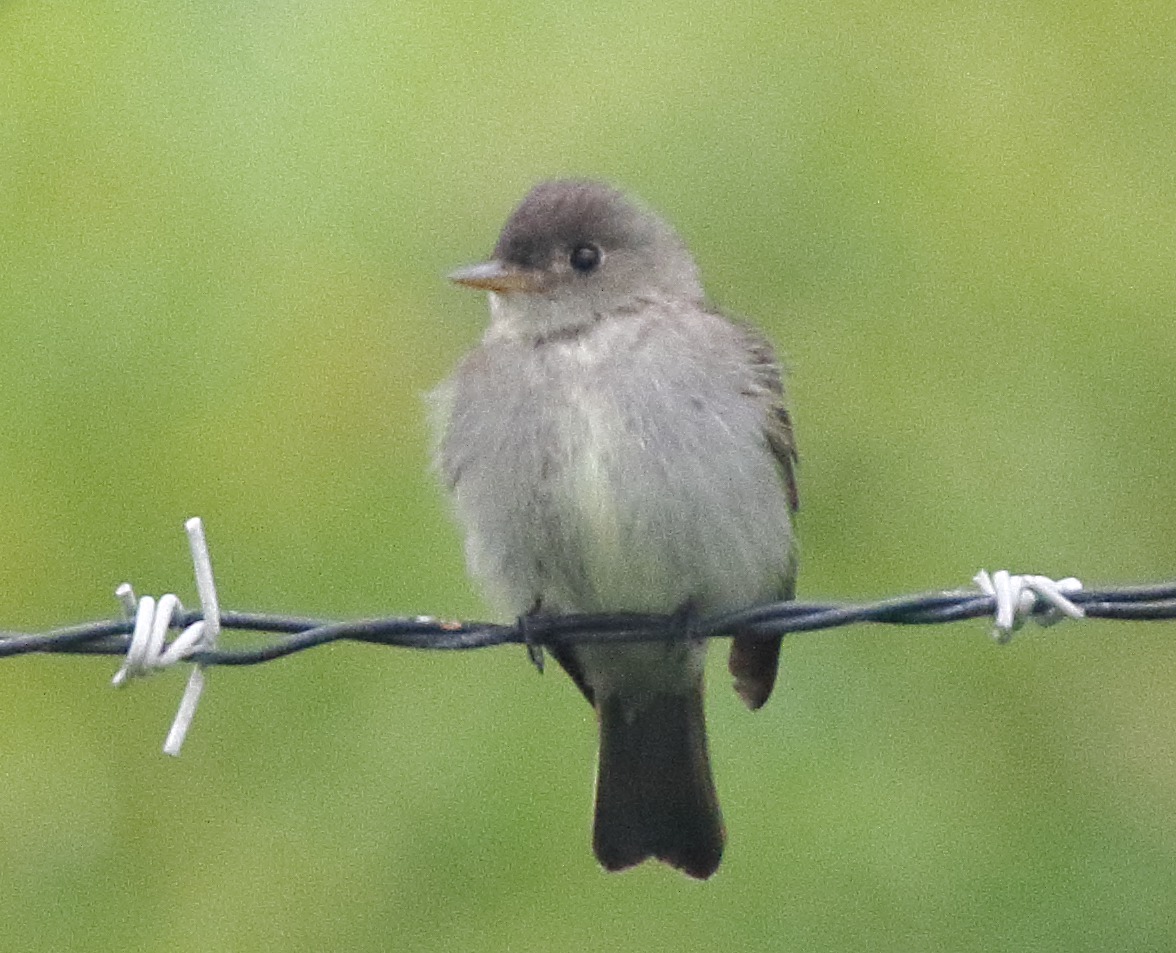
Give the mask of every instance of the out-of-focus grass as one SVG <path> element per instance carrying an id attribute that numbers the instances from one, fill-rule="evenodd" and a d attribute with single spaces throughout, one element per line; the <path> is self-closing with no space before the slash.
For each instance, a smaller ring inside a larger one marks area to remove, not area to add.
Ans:
<path id="1" fill-rule="evenodd" d="M 112 613 L 115 583 L 192 598 L 181 520 L 204 517 L 225 605 L 346 617 L 386 613 L 483 614 L 429 470 L 421 397 L 481 332 L 483 303 L 444 284 L 445 269 L 486 254 L 509 207 L 535 178 L 564 173 L 601 175 L 633 188 L 680 226 L 720 304 L 757 320 L 787 356 L 802 456 L 802 595 L 855 598 L 963 583 L 979 565 L 1078 575 L 1092 584 L 1173 576 L 1176 254 L 1176 19 L 1165 3 L 663 4 L 528 5 L 91 3 L 75 9 L 11 0 L 0 12 L 0 626 L 33 628 Z M 249 671 L 216 670 L 182 759 L 157 754 L 183 677 L 108 690 L 109 660 L 28 658 L 0 662 L 0 884 L 9 941 L 20 950 L 527 949 L 1099 950 L 1169 948 L 1176 869 L 1176 664 L 1168 626 L 1071 625 L 997 649 L 973 623 L 930 631 L 860 629 L 791 639 L 777 698 L 758 716 L 741 712 L 714 652 L 711 743 L 731 838 L 723 871 L 703 886 L 656 866 L 613 878 L 598 872 L 587 848 L 594 728 L 590 712 L 558 671 L 538 680 L 516 651 L 431 655 L 341 645 Z"/>

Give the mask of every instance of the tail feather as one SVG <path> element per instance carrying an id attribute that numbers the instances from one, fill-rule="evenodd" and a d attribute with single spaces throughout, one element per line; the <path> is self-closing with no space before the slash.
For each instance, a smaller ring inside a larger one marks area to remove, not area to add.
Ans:
<path id="1" fill-rule="evenodd" d="M 599 862 L 608 870 L 622 870 L 653 856 L 696 878 L 707 878 L 718 868 L 724 846 L 724 830 L 708 758 L 700 673 L 697 690 L 629 698 L 623 692 L 597 698 L 600 727 L 600 749 L 593 846 Z"/>

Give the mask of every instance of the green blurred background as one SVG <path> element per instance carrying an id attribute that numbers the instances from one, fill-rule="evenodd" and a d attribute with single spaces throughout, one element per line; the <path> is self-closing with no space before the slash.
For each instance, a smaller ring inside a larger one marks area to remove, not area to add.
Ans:
<path id="1" fill-rule="evenodd" d="M 113 615 L 116 583 L 194 600 L 182 520 L 204 517 L 225 606 L 341 617 L 424 613 L 477 619 L 487 612 L 464 576 L 459 539 L 430 476 L 421 396 L 481 334 L 485 302 L 444 282 L 445 270 L 486 255 L 508 210 L 536 178 L 568 173 L 606 177 L 637 192 L 680 227 L 718 303 L 757 320 L 787 357 L 802 460 L 802 598 L 858 599 L 966 584 L 979 566 L 1078 576 L 1089 585 L 1176 577 L 1176 157 L 1176 6 L 1152 2 L 504 3 L 4 0 L 0 23 L 0 627 L 31 629 Z M 997 647 L 979 621 L 931 629 L 847 629 L 792 638 L 775 700 L 753 717 L 729 691 L 720 651 L 711 655 L 711 746 L 731 840 L 721 873 L 702 885 L 655 864 L 607 877 L 588 850 L 595 735 L 591 712 L 558 670 L 538 678 L 517 648 L 437 655 L 341 644 L 254 669 L 215 670 L 181 759 L 159 753 L 186 674 L 175 671 L 114 691 L 115 659 L 32 657 L 0 661 L 0 899 L 5 949 L 29 951 L 479 950 L 1156 951 L 1176 948 L 1176 651 L 1171 624 L 1069 624 Z"/>

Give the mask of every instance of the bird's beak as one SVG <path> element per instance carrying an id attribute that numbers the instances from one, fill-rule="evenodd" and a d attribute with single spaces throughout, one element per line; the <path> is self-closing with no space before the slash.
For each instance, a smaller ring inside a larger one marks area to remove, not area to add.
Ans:
<path id="1" fill-rule="evenodd" d="M 456 283 L 469 287 L 503 293 L 537 291 L 541 286 L 540 273 L 498 260 L 485 262 L 461 268 L 449 274 L 448 278 Z"/>

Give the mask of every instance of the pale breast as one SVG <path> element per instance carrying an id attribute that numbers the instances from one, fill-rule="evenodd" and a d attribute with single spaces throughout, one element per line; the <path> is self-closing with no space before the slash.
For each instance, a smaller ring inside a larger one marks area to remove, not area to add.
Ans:
<path id="1" fill-rule="evenodd" d="M 673 611 L 688 601 L 703 610 L 739 606 L 777 595 L 792 558 L 788 508 L 775 464 L 763 434 L 766 406 L 748 393 L 746 356 L 735 333 L 710 324 L 705 346 L 676 319 L 602 322 L 588 333 L 547 343 L 528 352 L 501 345 L 478 356 L 477 373 L 461 375 L 450 430 L 441 450 L 442 467 L 450 477 L 467 536 L 471 568 L 501 593 L 511 612 L 524 612 L 539 599 L 546 608 L 568 611 Z M 462 440 L 452 438 L 453 429 L 465 427 Z"/>

